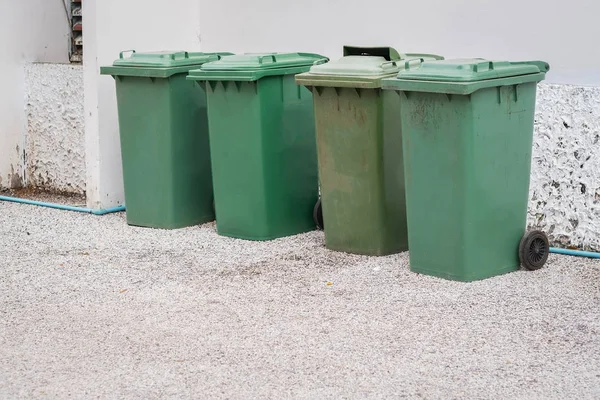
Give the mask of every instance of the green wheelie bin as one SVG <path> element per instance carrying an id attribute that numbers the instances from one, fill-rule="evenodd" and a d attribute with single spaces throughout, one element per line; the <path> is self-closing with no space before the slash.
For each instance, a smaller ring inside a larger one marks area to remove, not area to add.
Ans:
<path id="1" fill-rule="evenodd" d="M 267 240 L 296 234 L 316 229 L 312 217 L 312 208 L 318 196 L 318 183 L 314 128 L 314 118 L 311 93 L 306 89 L 295 85 L 294 75 L 308 70 L 314 62 L 327 59 L 321 55 L 302 53 L 265 53 L 237 55 L 203 65 L 201 69 L 190 71 L 188 79 L 200 83 L 207 96 L 211 154 L 217 228 L 219 235 L 251 240 Z"/>
<path id="2" fill-rule="evenodd" d="M 232 53 L 192 53 L 183 51 L 169 52 L 150 52 L 144 53 L 132 51 L 130 57 L 124 57 L 124 51 L 112 66 L 101 67 L 101 73 L 115 77 L 127 221 L 129 225 L 169 229 L 190 226 L 214 220 L 212 184 L 205 96 L 199 92 L 193 83 L 186 80 L 188 71 L 210 61 L 214 61 Z"/>
<path id="3" fill-rule="evenodd" d="M 541 231 L 526 232 L 526 223 L 537 83 L 543 80 L 550 66 L 542 61 L 522 62 L 492 61 L 481 59 L 457 59 L 421 63 L 400 72 L 397 77 L 383 80 L 383 88 L 397 92 L 401 107 L 397 110 L 401 115 L 403 145 L 411 271 L 459 281 L 473 281 L 517 270 L 520 262 L 527 269 L 540 269 L 548 258 L 549 249 L 547 236 Z"/>
<path id="4" fill-rule="evenodd" d="M 344 58 L 324 64 L 313 66 L 310 71 L 296 76 L 297 84 L 306 86 L 313 91 L 321 197 L 315 208 L 316 219 L 321 212 L 325 235 L 326 247 L 333 250 L 365 255 L 386 255 L 408 250 L 402 156 L 401 120 L 397 107 L 398 98 L 392 92 L 386 93 L 381 90 L 381 79 L 394 76 L 408 64 L 425 60 L 440 59 L 444 57 L 428 54 L 401 54 L 391 47 L 358 47 L 344 46 Z"/>

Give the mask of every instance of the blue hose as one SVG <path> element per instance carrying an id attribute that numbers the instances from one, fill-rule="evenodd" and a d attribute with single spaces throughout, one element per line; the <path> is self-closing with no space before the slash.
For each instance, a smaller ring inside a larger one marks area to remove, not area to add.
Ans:
<path id="1" fill-rule="evenodd" d="M 565 255 L 582 257 L 595 258 L 600 258 L 600 253 L 584 251 L 567 249 L 555 248 L 550 248 L 550 252 L 553 253 Z"/>
<path id="2" fill-rule="evenodd" d="M 0 201 L 6 201 L 24 204 L 33 205 L 51 208 L 61 210 L 71 211 L 78 212 L 87 213 L 95 215 L 104 215 L 116 212 L 125 211 L 125 206 L 120 206 L 107 209 L 97 210 L 87 208 L 51 203 L 37 201 L 25 199 L 4 196 L 0 196 Z"/>

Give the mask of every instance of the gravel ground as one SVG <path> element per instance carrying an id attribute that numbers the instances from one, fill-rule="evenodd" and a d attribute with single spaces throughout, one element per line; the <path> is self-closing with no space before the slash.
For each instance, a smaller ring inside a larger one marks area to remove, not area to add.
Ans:
<path id="1" fill-rule="evenodd" d="M 534 272 L 521 271 L 482 281 L 465 284 L 410 273 L 407 253 L 378 259 L 326 251 L 320 231 L 264 243 L 241 241 L 217 236 L 214 224 L 172 231 L 127 227 L 123 212 L 102 217 L 0 202 L 0 398 L 7 398 L 351 398 L 436 398 L 600 399 L 600 261 L 552 255 L 545 269 Z"/>

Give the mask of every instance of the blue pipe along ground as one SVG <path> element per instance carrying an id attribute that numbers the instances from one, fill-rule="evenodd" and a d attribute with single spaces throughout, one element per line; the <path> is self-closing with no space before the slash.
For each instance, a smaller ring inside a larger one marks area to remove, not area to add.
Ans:
<path id="1" fill-rule="evenodd" d="M 550 247 L 550 253 L 573 256 L 592 258 L 596 258 L 596 259 L 600 258 L 600 253 L 584 251 L 567 249 L 555 248 Z"/>
<path id="2" fill-rule="evenodd" d="M 78 212 L 87 213 L 95 215 L 104 215 L 117 212 L 125 211 L 125 206 L 120 206 L 107 209 L 96 210 L 88 208 L 81 207 L 77 207 L 66 205 L 51 203 L 37 201 L 5 196 L 0 196 L 0 201 L 5 201 L 18 203 L 23 204 L 33 205 L 45 207 L 62 210 Z"/>
<path id="3" fill-rule="evenodd" d="M 104 215 L 112 213 L 124 211 L 126 210 L 125 205 L 107 209 L 97 210 L 87 208 L 51 203 L 37 201 L 25 199 L 4 196 L 0 196 L 0 201 L 6 201 L 24 204 L 33 205 L 52 208 L 62 210 L 86 213 L 89 213 L 95 215 Z M 550 249 L 550 253 L 572 256 L 592 258 L 600 259 L 600 253 L 576 250 L 556 248 L 552 247 Z"/>

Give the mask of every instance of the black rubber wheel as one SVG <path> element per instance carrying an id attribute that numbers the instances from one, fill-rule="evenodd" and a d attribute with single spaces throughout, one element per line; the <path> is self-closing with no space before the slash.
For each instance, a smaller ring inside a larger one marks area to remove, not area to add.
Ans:
<path id="1" fill-rule="evenodd" d="M 522 266 L 528 270 L 537 270 L 543 267 L 548 258 L 550 248 L 548 239 L 545 233 L 541 231 L 527 231 L 521 240 L 519 246 L 519 259 Z"/>
<path id="2" fill-rule="evenodd" d="M 318 230 L 323 230 L 324 228 L 322 209 L 321 203 L 321 199 L 319 198 L 314 207 L 313 212 L 313 218 L 316 226 Z"/>

